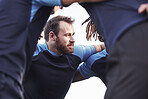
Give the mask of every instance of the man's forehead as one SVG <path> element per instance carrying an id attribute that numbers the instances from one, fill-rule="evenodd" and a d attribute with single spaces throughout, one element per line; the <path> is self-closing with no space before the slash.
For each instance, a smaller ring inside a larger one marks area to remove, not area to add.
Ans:
<path id="1" fill-rule="evenodd" d="M 72 23 L 69 23 L 65 21 L 60 21 L 59 24 L 59 26 L 68 25 L 72 25 Z"/>
<path id="2" fill-rule="evenodd" d="M 59 23 L 59 28 L 60 30 L 64 30 L 73 29 L 74 28 L 73 25 L 65 22 L 60 24 Z"/>

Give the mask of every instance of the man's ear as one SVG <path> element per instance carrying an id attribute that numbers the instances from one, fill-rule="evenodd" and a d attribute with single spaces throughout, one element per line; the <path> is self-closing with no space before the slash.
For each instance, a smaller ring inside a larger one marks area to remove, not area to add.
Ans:
<path id="1" fill-rule="evenodd" d="M 53 40 L 54 42 L 56 40 L 56 36 L 54 32 L 52 30 L 49 34 L 49 39 Z"/>

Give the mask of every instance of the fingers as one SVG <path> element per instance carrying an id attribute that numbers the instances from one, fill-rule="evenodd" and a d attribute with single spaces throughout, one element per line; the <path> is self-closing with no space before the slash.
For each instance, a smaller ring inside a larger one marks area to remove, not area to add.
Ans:
<path id="1" fill-rule="evenodd" d="M 95 47 L 96 51 L 96 52 L 100 52 L 106 48 L 105 45 L 106 44 L 100 44 L 98 45 L 92 45 Z"/>
<path id="2" fill-rule="evenodd" d="M 138 13 L 141 13 L 139 14 L 146 12 L 148 15 L 148 3 L 140 5 L 139 10 L 138 8 Z"/>

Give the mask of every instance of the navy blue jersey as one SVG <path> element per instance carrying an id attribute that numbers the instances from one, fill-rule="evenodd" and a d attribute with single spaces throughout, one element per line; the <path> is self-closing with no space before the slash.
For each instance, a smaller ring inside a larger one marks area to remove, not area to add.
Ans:
<path id="1" fill-rule="evenodd" d="M 28 33 L 29 20 L 30 16 L 31 4 L 31 0 L 0 0 L 0 72 L 12 77 L 14 79 L 21 85 L 25 68 L 27 67 L 25 65 L 26 61 L 26 57 L 25 46 L 26 40 Z M 1 79 L 2 81 L 4 80 L 2 79 Z"/>
<path id="2" fill-rule="evenodd" d="M 37 42 L 40 35 L 43 29 L 43 28 L 49 17 L 51 12 L 52 12 L 53 7 L 42 6 L 36 13 L 34 16 L 34 17 L 31 22 L 29 28 L 29 33 L 27 38 L 26 47 L 26 48 L 27 61 L 26 66 L 27 64 L 24 77 L 25 78 L 30 67 L 31 62 L 33 54 L 36 49 Z"/>
<path id="3" fill-rule="evenodd" d="M 108 55 L 106 51 L 107 50 L 104 50 L 102 51 L 90 56 L 84 63 L 80 65 L 78 69 L 81 75 L 86 79 L 90 78 L 91 77 L 95 76 L 99 77 L 106 85 L 106 78 L 105 80 L 106 70 L 106 59 Z"/>
<path id="4" fill-rule="evenodd" d="M 107 0 L 106 2 L 100 3 L 87 3 L 81 4 L 87 11 L 89 14 L 96 27 L 98 32 L 102 34 L 105 40 L 106 46 L 109 51 L 112 49 L 115 44 L 115 43 L 120 36 L 123 35 L 126 30 L 132 26 L 146 20 L 148 20 L 148 16 L 144 13 L 145 14 L 138 14 L 138 7 L 139 9 L 140 4 L 148 2 L 148 0 Z"/>
<path id="5" fill-rule="evenodd" d="M 78 66 L 81 62 L 82 61 L 86 60 L 90 55 L 95 53 L 95 49 L 94 46 L 90 46 L 76 45 L 74 47 L 74 53 L 73 53 L 69 55 L 61 54 L 63 55 L 57 55 L 55 52 L 53 55 L 53 52 L 49 51 L 47 46 L 46 43 L 45 44 L 36 46 L 38 47 L 32 59 L 32 62 L 30 70 L 28 73 L 28 74 L 24 81 L 25 97 L 27 99 L 63 99 L 65 96 L 69 88 L 73 78 L 74 74 L 77 69 Z"/>
<path id="6" fill-rule="evenodd" d="M 27 60 L 27 64 L 25 74 L 26 77 L 28 71 L 30 67 L 32 57 L 34 52 L 36 48 L 37 42 L 40 35 L 43 30 L 43 28 L 47 21 L 49 17 L 52 12 L 54 6 L 57 5 L 62 6 L 61 1 L 61 0 L 52 1 L 46 0 L 32 0 L 32 6 L 30 19 L 29 34 L 27 38 L 26 46 Z"/>

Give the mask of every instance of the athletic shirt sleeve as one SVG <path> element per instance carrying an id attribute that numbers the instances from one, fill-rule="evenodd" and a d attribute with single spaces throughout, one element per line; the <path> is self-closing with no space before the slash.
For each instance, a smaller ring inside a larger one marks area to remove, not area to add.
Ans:
<path id="1" fill-rule="evenodd" d="M 75 44 L 74 49 L 73 55 L 79 56 L 78 57 L 82 60 L 80 61 L 85 61 L 89 56 L 95 53 L 96 53 L 95 47 L 92 45 L 76 45 Z"/>
<path id="2" fill-rule="evenodd" d="M 32 20 L 35 14 L 41 6 L 48 6 L 52 7 L 57 6 L 62 6 L 61 0 L 32 0 L 32 6 L 31 13 L 30 22 Z"/>
<path id="3" fill-rule="evenodd" d="M 47 44 L 45 43 L 43 44 L 37 44 L 36 50 L 35 51 L 33 55 L 34 56 L 38 55 L 39 53 L 45 51 L 43 50 L 48 50 Z"/>
<path id="4" fill-rule="evenodd" d="M 85 79 L 89 78 L 93 76 L 97 76 L 96 75 L 91 69 L 92 66 L 95 61 L 101 59 L 102 57 L 106 57 L 107 53 L 106 50 L 104 50 L 102 51 L 92 55 L 83 63 L 79 65 L 78 69 L 80 73 Z M 99 67 L 99 64 L 98 65 Z"/>
<path id="5" fill-rule="evenodd" d="M 61 0 L 32 0 L 32 4 L 37 5 L 44 6 L 42 5 L 47 6 L 62 6 Z"/>
<path id="6" fill-rule="evenodd" d="M 83 78 L 87 79 L 95 75 L 95 74 L 91 69 L 89 66 L 86 66 L 88 65 L 84 62 L 79 65 L 78 69 Z"/>

